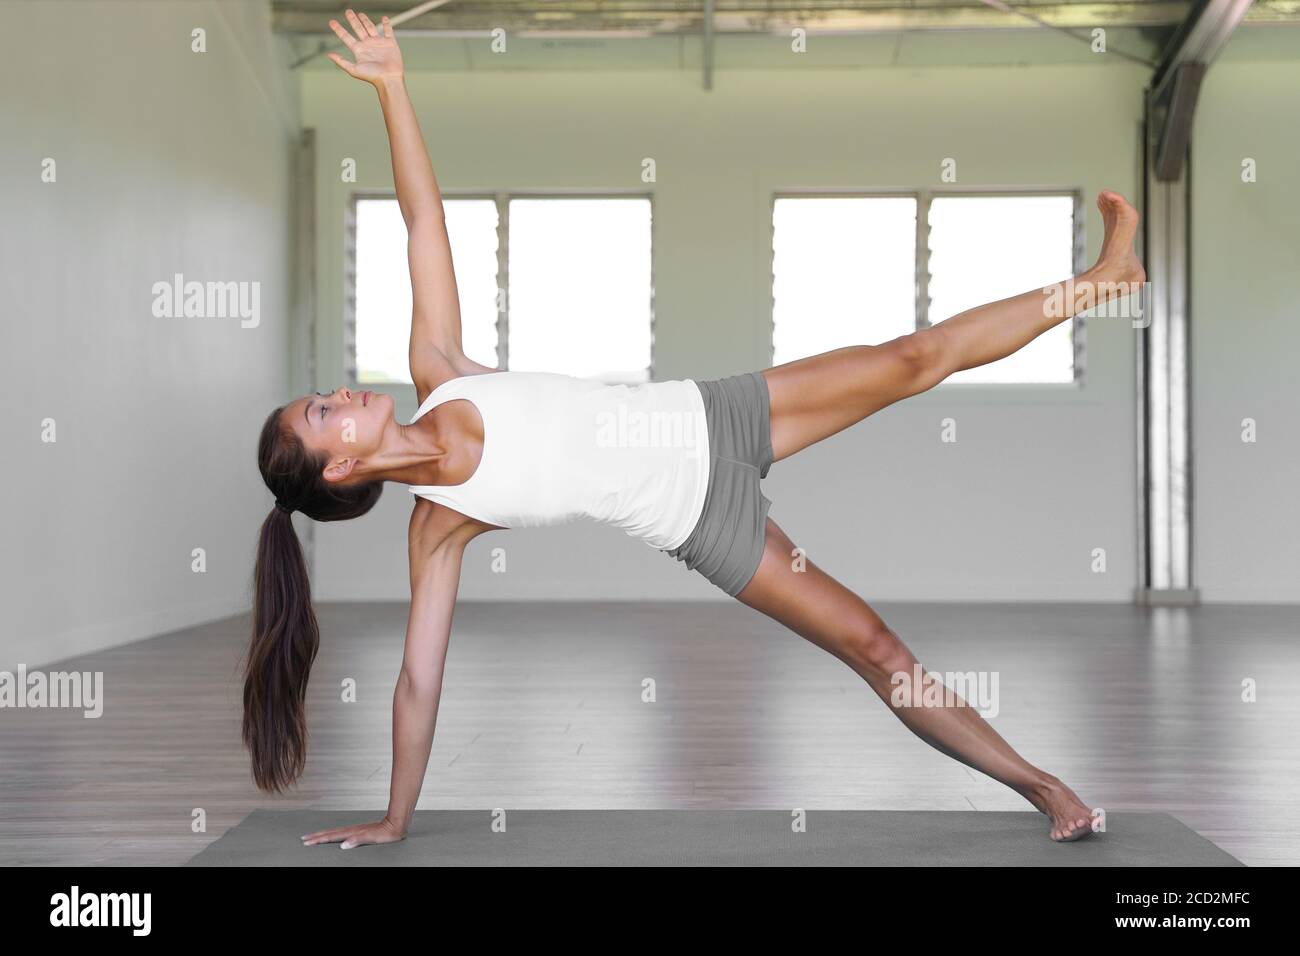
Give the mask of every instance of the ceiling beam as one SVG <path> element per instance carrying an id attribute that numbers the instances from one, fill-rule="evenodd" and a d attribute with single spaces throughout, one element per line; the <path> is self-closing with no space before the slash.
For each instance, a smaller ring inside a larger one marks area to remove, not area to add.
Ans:
<path id="1" fill-rule="evenodd" d="M 1196 4 L 1171 38 L 1157 66 L 1147 93 L 1147 112 L 1156 137 L 1154 173 L 1159 182 L 1176 182 L 1181 178 L 1201 82 L 1206 71 L 1246 15 L 1253 0 L 1197 0 Z"/>
<path id="2" fill-rule="evenodd" d="M 948 0 L 858 0 L 811 0 L 771 4 L 758 0 L 715 0 L 712 30 L 718 34 L 786 33 L 797 26 L 812 34 L 892 33 L 905 30 L 1002 29 L 1040 29 L 1036 24 L 1012 13 L 992 9 L 977 0 L 955 4 Z M 557 32 L 598 34 L 605 32 L 647 35 L 701 35 L 705 18 L 701 7 L 683 7 L 678 0 L 500 0 L 491 4 L 462 0 L 414 18 L 405 25 L 411 30 L 484 31 L 502 27 L 512 34 Z M 1188 4 L 1175 0 L 1119 3 L 1057 2 L 1012 3 L 1012 10 L 1027 12 L 1046 25 L 1066 28 L 1174 26 L 1184 21 Z M 273 5 L 273 26 L 278 33 L 331 36 L 327 22 L 338 13 L 340 2 L 313 3 L 308 0 L 278 0 Z M 1247 22 L 1277 23 L 1300 22 L 1300 0 L 1261 0 L 1246 17 Z M 403 11 L 412 5 L 407 0 L 397 3 L 372 3 L 371 16 Z"/>
<path id="3" fill-rule="evenodd" d="M 1167 44 L 1153 78 L 1151 89 L 1152 101 L 1163 104 L 1172 94 L 1175 76 L 1182 64 L 1195 63 L 1206 67 L 1214 60 L 1233 32 L 1242 21 L 1252 4 L 1252 0 L 1198 0 Z"/>

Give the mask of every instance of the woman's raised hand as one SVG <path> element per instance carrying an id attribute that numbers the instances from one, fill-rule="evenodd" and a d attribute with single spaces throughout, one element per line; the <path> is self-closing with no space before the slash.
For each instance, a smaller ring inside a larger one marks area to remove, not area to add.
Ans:
<path id="1" fill-rule="evenodd" d="M 331 20 L 329 25 L 354 56 L 356 62 L 349 62 L 337 53 L 328 53 L 329 58 L 343 70 L 353 77 L 375 84 L 388 77 L 400 77 L 403 72 L 402 58 L 394 36 L 392 27 L 387 16 L 382 17 L 378 29 L 365 14 L 358 15 L 348 8 L 345 15 L 352 29 L 351 33 L 335 20 Z"/>

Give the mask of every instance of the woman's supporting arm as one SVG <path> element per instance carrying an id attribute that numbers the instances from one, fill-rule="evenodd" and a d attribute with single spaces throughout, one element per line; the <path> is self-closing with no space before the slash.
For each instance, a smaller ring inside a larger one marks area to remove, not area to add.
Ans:
<path id="1" fill-rule="evenodd" d="M 465 542 L 461 536 L 456 535 L 449 538 L 428 554 L 421 556 L 413 552 L 411 570 L 412 601 L 403 663 L 394 694 L 393 715 L 393 768 L 390 787 L 390 799 L 386 822 L 403 835 L 410 824 L 421 789 L 434 735 Z"/>
<path id="2" fill-rule="evenodd" d="M 444 508 L 418 505 L 412 517 L 409 548 L 412 597 L 402 666 L 394 694 L 392 728 L 393 760 L 388 811 L 382 820 L 312 833 L 303 837 L 305 844 L 340 843 L 344 849 L 363 845 L 397 842 L 405 837 L 417 804 L 433 742 L 464 550 L 470 539 L 479 532 L 461 516 Z"/>

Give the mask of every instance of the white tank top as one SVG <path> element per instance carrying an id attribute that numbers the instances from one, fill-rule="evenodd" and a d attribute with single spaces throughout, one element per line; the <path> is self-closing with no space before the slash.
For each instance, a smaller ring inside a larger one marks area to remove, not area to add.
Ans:
<path id="1" fill-rule="evenodd" d="M 452 486 L 410 486 L 413 493 L 490 524 L 511 528 L 558 524 L 584 517 L 615 526 L 661 550 L 676 548 L 689 536 L 703 508 L 710 462 L 706 417 L 699 389 L 691 379 L 633 385 L 611 385 L 561 374 L 507 371 L 464 376 L 446 381 L 426 397 L 411 424 L 443 402 L 467 398 L 482 417 L 484 434 L 481 461 L 467 482 Z"/>

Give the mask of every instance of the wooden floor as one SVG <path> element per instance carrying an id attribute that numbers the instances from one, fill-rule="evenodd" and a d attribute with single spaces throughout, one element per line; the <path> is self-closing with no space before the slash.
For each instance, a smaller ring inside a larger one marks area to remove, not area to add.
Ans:
<path id="1" fill-rule="evenodd" d="M 1016 795 L 930 749 L 912 736 L 845 666 L 740 604 L 462 604 L 458 609 L 440 718 L 421 808 L 756 808 L 968 810 L 1029 809 Z M 1001 711 L 992 724 L 1030 760 L 1063 778 L 1096 807 L 1168 811 L 1248 864 L 1300 864 L 1300 824 L 1293 809 L 1300 780 L 1300 606 L 1212 606 L 1190 610 L 1088 605 L 909 605 L 881 606 L 883 615 L 932 671 L 997 671 Z M 69 710 L 0 710 L 0 864 L 179 864 L 259 807 L 358 809 L 358 820 L 382 816 L 387 800 L 392 685 L 401 657 L 406 608 L 397 604 L 322 605 L 323 642 L 310 689 L 309 720 L 313 735 L 307 773 L 293 796 L 270 799 L 254 791 L 239 740 L 239 665 L 248 621 L 235 618 L 38 669 L 104 672 L 105 714 L 95 721 Z M 342 702 L 341 684 L 355 678 L 358 702 Z M 1242 682 L 1256 681 L 1258 702 L 1242 702 Z M 655 681 L 656 702 L 641 701 L 646 679 Z M 191 832 L 197 809 L 206 816 L 206 832 Z"/>

